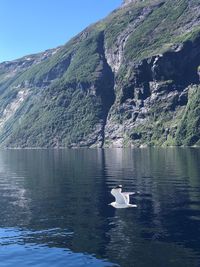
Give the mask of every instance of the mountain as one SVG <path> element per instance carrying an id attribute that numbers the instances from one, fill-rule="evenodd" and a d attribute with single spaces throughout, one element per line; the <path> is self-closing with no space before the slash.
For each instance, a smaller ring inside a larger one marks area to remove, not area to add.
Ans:
<path id="1" fill-rule="evenodd" d="M 0 143 L 1 147 L 103 147 L 142 146 L 151 145 L 156 146 L 179 145 L 191 146 L 200 144 L 200 87 L 199 83 L 200 69 L 200 7 L 199 0 L 125 0 L 120 8 L 116 9 L 106 18 L 90 26 L 63 46 L 37 54 L 26 56 L 20 59 L 0 64 Z"/>

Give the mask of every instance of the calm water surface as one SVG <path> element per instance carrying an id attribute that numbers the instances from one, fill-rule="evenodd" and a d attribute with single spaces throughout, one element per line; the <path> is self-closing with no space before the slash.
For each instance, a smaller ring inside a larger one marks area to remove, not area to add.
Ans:
<path id="1" fill-rule="evenodd" d="M 179 148 L 157 149 L 113 149 L 47 150 L 18 150 L 0 151 L 0 266 L 5 267 L 20 266 L 18 267 L 30 266 L 47 267 L 51 266 L 92 267 L 116 266 L 127 267 L 200 267 L 200 149 Z M 130 200 L 138 205 L 138 209 L 127 209 L 117 210 L 107 205 L 114 200 L 110 194 L 111 188 L 118 184 L 123 184 L 126 191 L 141 191 L 139 195 Z"/>

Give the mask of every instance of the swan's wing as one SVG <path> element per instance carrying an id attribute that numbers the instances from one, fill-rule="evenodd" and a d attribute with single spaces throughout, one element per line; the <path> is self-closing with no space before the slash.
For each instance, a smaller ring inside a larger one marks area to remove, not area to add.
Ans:
<path id="1" fill-rule="evenodd" d="M 127 204 L 129 204 L 130 200 L 129 194 L 124 194 L 122 193 L 125 198 Z"/>
<path id="2" fill-rule="evenodd" d="M 127 204 L 127 201 L 124 195 L 123 194 L 119 192 L 114 189 L 113 190 L 112 188 L 111 193 L 115 198 L 116 203 L 119 204 Z"/>
<path id="3" fill-rule="evenodd" d="M 128 195 L 133 195 L 137 193 L 133 192 L 124 192 L 121 194 Z"/>
<path id="4" fill-rule="evenodd" d="M 135 194 L 135 192 L 123 192 L 122 194 L 125 198 L 128 205 L 130 201 L 130 197 L 128 196 Z"/>

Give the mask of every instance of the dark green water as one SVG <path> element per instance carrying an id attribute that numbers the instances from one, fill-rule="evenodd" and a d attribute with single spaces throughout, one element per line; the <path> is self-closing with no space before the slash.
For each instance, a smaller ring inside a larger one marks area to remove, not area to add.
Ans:
<path id="1" fill-rule="evenodd" d="M 30 266 L 47 267 L 51 266 L 96 267 L 111 266 L 134 267 L 187 267 L 200 266 L 200 149 L 181 148 L 153 149 L 105 149 L 55 150 L 18 150 L 0 151 L 0 266 L 4 267 L 21 266 L 19 267 Z M 128 209 L 116 210 L 107 204 L 114 200 L 110 194 L 111 188 L 118 184 L 124 185 L 124 190 L 142 192 L 136 197 L 132 198 L 130 202 L 138 204 L 138 209 Z"/>

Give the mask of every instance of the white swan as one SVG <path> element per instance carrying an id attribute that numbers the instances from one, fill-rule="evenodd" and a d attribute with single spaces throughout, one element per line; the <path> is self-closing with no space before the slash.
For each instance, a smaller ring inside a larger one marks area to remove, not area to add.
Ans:
<path id="1" fill-rule="evenodd" d="M 115 208 L 124 208 L 137 207 L 137 205 L 128 203 L 130 202 L 130 197 L 128 196 L 135 194 L 135 192 L 122 192 L 122 185 L 118 185 L 118 186 L 114 188 L 111 190 L 111 194 L 115 197 L 115 202 L 110 203 L 109 205 L 113 206 Z"/>

